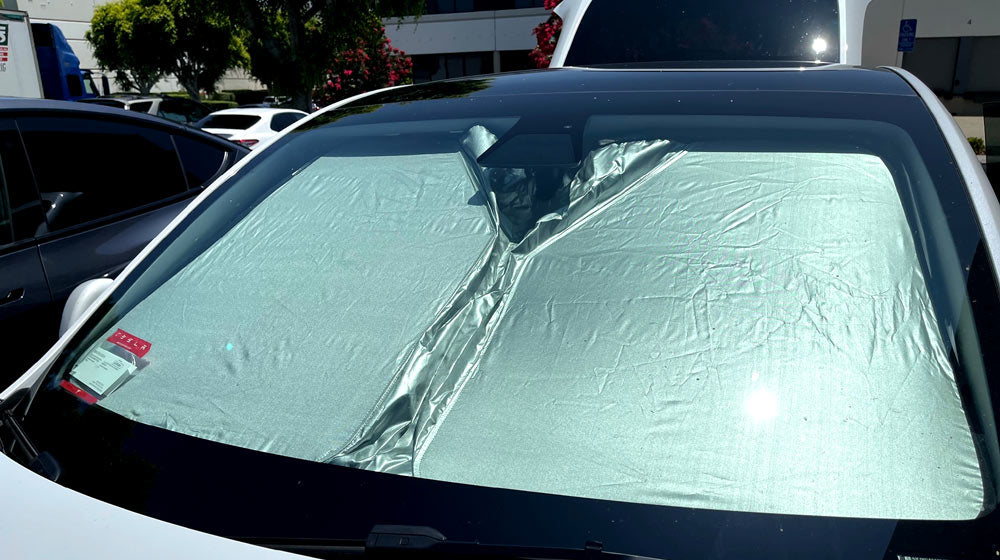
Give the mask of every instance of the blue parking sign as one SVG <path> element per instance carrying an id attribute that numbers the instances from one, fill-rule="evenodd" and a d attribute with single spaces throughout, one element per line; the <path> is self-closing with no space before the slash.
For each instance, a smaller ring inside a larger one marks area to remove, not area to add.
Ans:
<path id="1" fill-rule="evenodd" d="M 914 50 L 915 39 L 917 23 L 917 19 L 905 19 L 900 22 L 898 45 L 898 52 L 910 52 Z"/>

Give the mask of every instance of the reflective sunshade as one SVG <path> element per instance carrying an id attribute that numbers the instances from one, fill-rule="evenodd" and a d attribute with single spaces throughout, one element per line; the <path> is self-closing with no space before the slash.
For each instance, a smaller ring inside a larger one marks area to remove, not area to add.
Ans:
<path id="1" fill-rule="evenodd" d="M 980 238 L 942 154 L 927 155 L 934 124 L 908 121 L 922 105 L 902 95 L 872 95 L 864 118 L 835 110 L 821 94 L 618 92 L 469 96 L 483 81 L 399 90 L 401 96 L 439 91 L 438 99 L 405 98 L 322 114 L 273 144 L 215 190 L 128 278 L 51 372 L 35 410 L 68 410 L 158 434 L 166 430 L 234 446 L 243 458 L 265 453 L 408 477 L 622 502 L 761 513 L 896 519 L 972 519 L 993 508 L 995 442 L 984 363 L 966 281 Z M 613 73 L 571 70 L 545 74 L 588 77 Z M 778 113 L 801 97 L 808 98 L 793 116 Z M 352 469 L 308 465 L 354 475 Z"/>

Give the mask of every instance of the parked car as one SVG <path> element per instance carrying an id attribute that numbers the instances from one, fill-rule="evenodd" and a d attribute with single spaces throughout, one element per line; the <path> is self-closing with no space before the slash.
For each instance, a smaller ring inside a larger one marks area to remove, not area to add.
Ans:
<path id="1" fill-rule="evenodd" d="M 212 111 L 208 107 L 191 99 L 168 97 L 100 97 L 80 100 L 84 102 L 149 114 L 181 124 L 191 125 L 207 116 Z"/>
<path id="2" fill-rule="evenodd" d="M 0 342 L 5 362 L 28 367 L 55 341 L 63 302 L 78 284 L 91 278 L 114 277 L 201 189 L 237 161 L 246 151 L 207 134 L 150 117 L 96 106 L 57 101 L 1 99 L 0 104 L 0 271 Z M 19 373 L 8 367 L 0 375 L 3 384 L 10 383 Z"/>
<path id="3" fill-rule="evenodd" d="M 906 71 L 835 68 L 722 71 L 554 70 L 433 83 L 378 92 L 324 111 L 292 128 L 210 187 L 115 280 L 81 303 L 62 339 L 3 396 L 0 475 L 4 503 L 33 505 L 0 510 L 0 541 L 29 558 L 67 556 L 79 540 L 38 538 L 52 527 L 70 527 L 73 535 L 105 535 L 88 541 L 87 555 L 214 557 L 284 551 L 325 558 L 336 554 L 582 558 L 617 552 L 663 558 L 983 558 L 995 555 L 1000 526 L 991 487 L 997 478 L 998 330 L 999 206 L 966 140 L 932 92 Z"/>
<path id="4" fill-rule="evenodd" d="M 393 88 L 350 99 L 291 126 L 210 186 L 116 278 L 82 283 L 68 300 L 60 340 L 0 396 L 0 502 L 0 549 L 24 557 L 286 557 L 619 559 L 636 555 L 667 559 L 799 559 L 995 558 L 1000 546 L 998 413 L 1000 206 L 966 139 L 933 92 L 904 69 L 850 69 L 839 55 L 818 64 L 807 49 L 730 69 L 730 51 L 747 46 L 739 24 L 705 17 L 703 37 L 661 33 L 662 42 L 700 40 L 701 58 L 508 74 Z M 821 9 L 829 45 L 857 46 L 831 27 L 830 12 L 864 2 L 808 0 Z M 811 49 L 815 19 L 807 15 L 792 30 Z M 692 10 L 724 9 L 733 2 L 700 0 Z M 860 30 L 838 22 L 848 39 Z"/>
<path id="5" fill-rule="evenodd" d="M 204 131 L 230 140 L 251 149 L 275 136 L 282 130 L 308 115 L 306 112 L 290 109 L 258 108 L 235 108 L 217 111 L 198 122 L 196 126 Z"/>
<path id="6" fill-rule="evenodd" d="M 760 0 L 747 3 L 692 0 L 673 0 L 669 2 L 615 2 L 584 0 L 564 0 L 553 10 L 562 20 L 561 31 L 549 65 L 552 69 L 567 66 L 658 67 L 662 68 L 781 67 L 808 67 L 837 63 L 861 66 L 862 31 L 869 0 Z"/>

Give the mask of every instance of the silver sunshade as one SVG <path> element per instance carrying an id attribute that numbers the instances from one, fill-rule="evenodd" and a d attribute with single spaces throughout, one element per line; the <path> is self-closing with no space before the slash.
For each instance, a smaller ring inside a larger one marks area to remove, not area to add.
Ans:
<path id="1" fill-rule="evenodd" d="M 518 206 L 516 193 L 484 188 L 483 181 L 518 183 L 523 175 L 497 179 L 463 153 L 317 159 L 252 211 L 242 222 L 114 325 L 152 342 L 148 367 L 100 404 L 140 422 L 253 449 L 383 471 L 475 484 L 617 500 L 747 511 L 870 517 L 955 519 L 975 517 L 984 504 L 978 459 L 893 177 L 879 158 L 863 154 L 715 152 L 701 145 L 677 147 L 665 140 L 608 144 L 590 153 L 568 190 L 569 206 L 547 215 L 516 244 L 498 227 L 500 214 Z M 465 148 L 477 156 L 496 139 L 479 126 L 467 138 Z"/>

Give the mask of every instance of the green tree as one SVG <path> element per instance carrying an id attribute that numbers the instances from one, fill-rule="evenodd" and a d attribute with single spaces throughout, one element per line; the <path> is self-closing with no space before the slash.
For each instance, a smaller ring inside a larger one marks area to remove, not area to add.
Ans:
<path id="1" fill-rule="evenodd" d="M 385 34 L 385 28 L 379 18 L 371 16 L 368 23 L 359 29 L 358 47 L 343 51 L 333 57 L 326 70 L 322 84 L 315 97 L 317 102 L 322 106 L 362 93 L 385 87 L 411 83 L 412 61 L 403 51 L 392 46 L 390 40 Z"/>
<path id="2" fill-rule="evenodd" d="M 332 55 L 358 46 L 359 39 L 357 30 L 365 28 L 371 17 L 396 17 L 421 14 L 424 4 L 423 0 L 239 0 L 241 22 L 249 33 L 247 48 L 250 58 L 250 72 L 275 93 L 290 96 L 295 107 L 309 111 L 313 90 L 322 83 Z"/>
<path id="3" fill-rule="evenodd" d="M 114 73 L 116 83 L 125 90 L 136 90 L 147 95 L 152 87 L 170 70 L 176 33 L 172 16 L 168 8 L 162 4 L 146 5 L 140 0 L 119 0 L 96 7 L 90 29 L 85 36 L 94 49 L 95 57 L 103 69 Z"/>
<path id="4" fill-rule="evenodd" d="M 199 100 L 199 90 L 214 91 L 216 84 L 231 67 L 245 67 L 248 63 L 248 55 L 243 41 L 245 32 L 235 26 L 224 4 L 216 0 L 163 0 L 161 4 L 167 7 L 171 15 L 175 32 L 175 39 L 172 46 L 173 64 L 171 72 L 192 99 Z"/>
<path id="5" fill-rule="evenodd" d="M 544 0 L 544 7 L 551 12 L 547 20 L 541 23 L 533 29 L 532 34 L 536 35 L 537 45 L 529 54 L 529 56 L 538 68 L 547 68 L 550 63 L 557 43 L 560 36 L 563 22 L 561 18 L 552 11 L 561 3 L 562 0 Z"/>
<path id="6" fill-rule="evenodd" d="M 247 65 L 248 57 L 243 41 L 245 32 L 234 24 L 222 0 L 119 0 L 97 7 L 86 37 L 94 47 L 95 55 L 102 67 L 115 72 L 116 80 L 122 87 L 148 93 L 158 80 L 171 73 L 193 99 L 199 99 L 199 90 L 213 91 L 216 83 L 230 67 Z"/>

